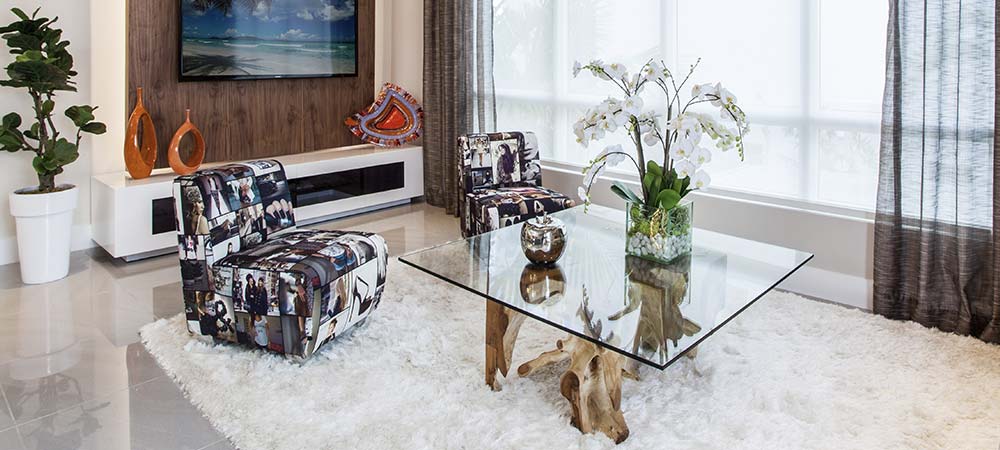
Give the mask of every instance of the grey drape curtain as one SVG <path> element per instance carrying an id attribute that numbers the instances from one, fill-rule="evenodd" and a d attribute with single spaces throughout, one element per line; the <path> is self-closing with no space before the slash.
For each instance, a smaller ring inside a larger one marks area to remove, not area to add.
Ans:
<path id="1" fill-rule="evenodd" d="M 1000 204 L 994 196 L 1000 177 L 1000 159 L 994 151 L 996 112 L 996 8 L 993 0 L 891 0 L 887 50 L 887 76 L 883 108 L 879 185 L 875 225 L 874 312 L 896 319 L 911 320 L 946 331 L 973 335 L 990 342 L 1000 342 Z"/>
<path id="2" fill-rule="evenodd" d="M 424 0 L 424 87 L 425 133 L 423 137 L 425 198 L 428 203 L 445 208 L 449 213 L 457 214 L 459 201 L 457 139 L 461 135 L 473 132 L 496 131 L 495 95 L 493 79 L 493 0 Z"/>

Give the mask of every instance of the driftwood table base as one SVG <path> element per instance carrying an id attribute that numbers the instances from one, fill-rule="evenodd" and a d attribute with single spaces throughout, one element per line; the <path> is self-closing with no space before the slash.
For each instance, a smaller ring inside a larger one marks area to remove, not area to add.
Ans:
<path id="1" fill-rule="evenodd" d="M 625 358 L 614 352 L 577 337 L 571 336 L 556 343 L 557 349 L 543 353 L 538 357 L 521 365 L 518 369 L 518 375 L 525 376 L 542 367 L 569 359 L 569 366 L 560 379 L 560 392 L 570 402 L 572 409 L 571 424 L 585 433 L 602 432 L 617 443 L 623 442 L 630 434 L 621 409 L 621 384 L 625 369 Z"/>
<path id="2" fill-rule="evenodd" d="M 498 371 L 506 377 L 510 369 L 513 348 L 520 328 L 525 316 L 513 310 L 504 307 L 491 301 L 487 301 L 486 324 L 486 348 L 485 381 L 495 392 L 501 389 L 496 376 Z"/>
<path id="3" fill-rule="evenodd" d="M 560 380 L 560 391 L 572 406 L 572 424 L 584 433 L 603 432 L 617 443 L 624 441 L 630 434 L 621 411 L 621 382 L 625 369 L 625 358 L 618 354 L 581 339 L 571 336 L 556 343 L 557 349 L 547 352 L 517 368 L 519 375 L 525 376 L 541 367 L 569 359 L 571 364 Z M 506 378 L 511 366 L 513 348 L 521 325 L 526 316 L 487 300 L 487 311 L 485 339 L 485 381 L 495 392 L 501 389 L 497 376 L 498 372 Z"/>

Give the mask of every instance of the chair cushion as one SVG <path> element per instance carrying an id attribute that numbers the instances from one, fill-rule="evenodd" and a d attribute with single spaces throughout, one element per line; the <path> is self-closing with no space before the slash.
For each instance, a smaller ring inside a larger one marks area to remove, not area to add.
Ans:
<path id="1" fill-rule="evenodd" d="M 491 231 L 514 224 L 545 214 L 554 213 L 573 206 L 574 202 L 566 196 L 558 192 L 539 186 L 486 189 L 467 194 L 466 200 L 469 204 L 470 224 L 471 230 L 466 230 L 471 235 Z"/>
<path id="2" fill-rule="evenodd" d="M 349 231 L 299 230 L 280 236 L 275 236 L 259 246 L 229 255 L 213 265 L 215 298 L 231 305 L 238 326 L 233 327 L 236 335 L 225 337 L 230 340 L 251 341 L 252 331 L 248 331 L 260 317 L 280 319 L 284 343 L 269 342 L 266 347 L 277 352 L 307 356 L 324 343 L 364 319 L 377 307 L 386 280 L 387 246 L 378 234 Z"/>

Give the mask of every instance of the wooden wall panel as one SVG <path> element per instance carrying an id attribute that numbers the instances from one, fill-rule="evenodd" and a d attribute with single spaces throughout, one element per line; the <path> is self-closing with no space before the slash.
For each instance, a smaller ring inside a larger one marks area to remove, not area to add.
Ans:
<path id="1" fill-rule="evenodd" d="M 135 106 L 135 88 L 143 86 L 145 105 L 155 123 L 160 150 L 156 167 L 168 167 L 165 151 L 174 132 L 182 124 L 186 107 L 192 109 L 192 119 L 203 133 L 207 147 L 205 161 L 231 161 L 298 153 L 360 143 L 342 123 L 346 117 L 370 104 L 373 98 L 375 19 L 374 0 L 358 0 L 358 76 L 314 79 L 257 80 L 179 82 L 178 67 L 179 0 L 128 0 L 128 112 Z"/>

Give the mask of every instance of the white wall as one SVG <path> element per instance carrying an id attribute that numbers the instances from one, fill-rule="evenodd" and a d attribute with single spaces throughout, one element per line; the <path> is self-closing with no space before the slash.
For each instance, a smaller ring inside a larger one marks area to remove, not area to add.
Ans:
<path id="1" fill-rule="evenodd" d="M 71 105 L 90 103 L 89 88 L 92 74 L 91 65 L 90 12 L 88 2 L 79 0 L 6 0 L 0 12 L 0 23 L 9 23 L 17 18 L 8 9 L 18 6 L 30 15 L 40 4 L 44 7 L 39 14 L 48 17 L 59 16 L 56 26 L 64 30 L 63 38 L 71 42 L 69 49 L 74 56 L 75 69 L 80 73 L 75 79 L 80 92 L 61 92 L 56 95 L 56 126 L 65 135 L 73 134 L 72 123 L 61 113 Z M 9 192 L 24 187 L 37 185 L 37 177 L 31 166 L 32 153 L 24 152 L 12 153 L 0 152 L 0 165 L 3 169 L 3 174 L 0 178 L 0 264 L 14 262 L 17 258 L 16 236 L 14 221 L 9 212 Z M 89 204 L 91 161 L 93 150 L 92 139 L 85 137 L 81 145 L 80 158 L 66 168 L 66 172 L 56 178 L 57 182 L 76 184 L 80 189 L 79 206 L 75 212 L 74 249 L 89 247 L 89 233 L 90 213 Z M 0 87 L 0 115 L 18 111 L 27 124 L 31 116 L 30 99 L 26 90 Z M 5 67 L 13 58 L 4 46 L 0 53 L 0 65 Z M 99 120 L 108 119 L 98 110 L 97 115 Z"/>
<path id="2" fill-rule="evenodd" d="M 376 4 L 377 11 L 376 66 L 376 90 L 385 82 L 392 82 L 402 87 L 419 100 L 422 100 L 423 64 L 423 0 L 378 0 Z"/>

